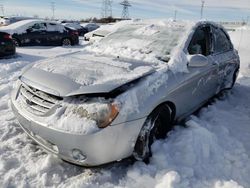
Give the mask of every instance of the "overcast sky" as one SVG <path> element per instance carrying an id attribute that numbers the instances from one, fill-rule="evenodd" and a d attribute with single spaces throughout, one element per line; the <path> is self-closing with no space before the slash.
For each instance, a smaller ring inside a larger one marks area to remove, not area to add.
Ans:
<path id="1" fill-rule="evenodd" d="M 37 15 L 40 17 L 52 17 L 51 2 L 54 1 L 56 6 L 56 10 L 55 12 L 56 18 L 62 18 L 75 19 L 91 17 L 101 17 L 101 12 L 102 0 L 39 0 L 41 1 L 33 0 L 0 0 L 0 4 L 4 4 L 5 15 L 15 15 L 30 16 Z M 177 19 L 190 19 L 195 20 L 200 19 L 200 14 L 201 0 L 131 0 L 130 2 L 132 6 L 129 11 L 131 18 L 167 18 L 174 17 L 175 9 L 177 12 Z M 242 21 L 242 19 L 246 20 L 249 15 L 250 17 L 250 0 L 205 0 L 204 17 L 205 19 L 219 21 Z M 121 17 L 122 7 L 119 3 L 123 0 L 113 0 L 112 4 L 114 17 Z"/>

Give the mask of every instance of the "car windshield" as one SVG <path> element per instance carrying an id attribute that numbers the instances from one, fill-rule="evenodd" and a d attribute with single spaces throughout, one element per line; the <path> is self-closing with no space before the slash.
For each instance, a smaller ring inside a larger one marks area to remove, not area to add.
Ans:
<path id="1" fill-rule="evenodd" d="M 104 38 L 92 48 L 95 51 L 105 54 L 110 54 L 110 55 L 147 61 L 159 61 L 157 60 L 165 61 L 169 61 L 170 54 L 173 48 L 177 46 L 181 38 L 186 32 L 187 28 L 185 24 L 181 24 L 176 22 L 169 22 L 151 23 L 147 23 L 137 22 L 130 24 L 126 24 L 118 28 L 115 32 L 111 33 L 106 37 Z"/>

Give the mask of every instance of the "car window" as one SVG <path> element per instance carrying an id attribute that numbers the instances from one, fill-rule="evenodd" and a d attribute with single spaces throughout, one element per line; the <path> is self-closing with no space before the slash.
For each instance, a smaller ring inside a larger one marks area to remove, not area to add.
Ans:
<path id="1" fill-rule="evenodd" d="M 221 28 L 213 28 L 214 32 L 214 36 L 213 49 L 214 53 L 220 53 L 228 51 L 232 49 L 232 45 L 228 37 L 225 33 Z"/>
<path id="2" fill-rule="evenodd" d="M 53 23 L 47 23 L 47 31 L 58 31 L 57 25 Z"/>
<path id="3" fill-rule="evenodd" d="M 35 23 L 34 25 L 30 27 L 32 30 L 33 31 L 42 31 L 46 30 L 46 24 L 44 23 Z"/>
<path id="4" fill-rule="evenodd" d="M 47 31 L 50 32 L 55 32 L 64 33 L 65 29 L 66 28 L 62 25 L 54 23 L 47 23 Z"/>
<path id="5" fill-rule="evenodd" d="M 210 55 L 211 51 L 211 43 L 210 30 L 211 30 L 209 26 L 205 26 L 207 27 L 200 27 L 196 29 L 189 45 L 188 50 L 189 54 L 193 55 L 196 54 L 201 54 L 205 56 L 206 56 Z"/>

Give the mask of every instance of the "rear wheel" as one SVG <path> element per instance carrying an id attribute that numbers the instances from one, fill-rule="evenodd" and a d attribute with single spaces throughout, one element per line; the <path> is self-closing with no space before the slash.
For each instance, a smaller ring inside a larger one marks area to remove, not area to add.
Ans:
<path id="1" fill-rule="evenodd" d="M 72 44 L 71 40 L 68 38 L 64 38 L 62 41 L 62 46 L 71 46 Z"/>
<path id="2" fill-rule="evenodd" d="M 15 46 L 18 47 L 20 46 L 20 43 L 18 39 L 14 38 L 12 38 L 12 40 Z"/>
<path id="3" fill-rule="evenodd" d="M 144 124 L 137 139 L 134 149 L 133 155 L 136 160 L 138 160 L 143 161 L 147 163 L 152 154 L 151 151 L 151 146 L 156 139 L 161 139 L 165 138 L 168 132 L 172 130 L 173 125 L 171 124 L 173 119 L 173 112 L 171 108 L 166 104 L 164 104 L 155 109 L 147 119 Z"/>

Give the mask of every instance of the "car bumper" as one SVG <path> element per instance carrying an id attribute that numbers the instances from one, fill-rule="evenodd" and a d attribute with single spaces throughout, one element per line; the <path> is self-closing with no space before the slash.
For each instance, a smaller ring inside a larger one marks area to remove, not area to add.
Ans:
<path id="1" fill-rule="evenodd" d="M 79 43 L 79 37 L 78 36 L 76 37 L 72 37 L 72 45 L 78 45 Z"/>
<path id="2" fill-rule="evenodd" d="M 114 161 L 118 161 L 131 155 L 134 149 L 134 145 L 145 118 L 112 126 L 105 128 L 96 133 L 87 135 L 80 135 L 72 133 L 67 132 L 63 132 L 50 127 L 45 126 L 42 122 L 37 122 L 33 119 L 29 117 L 28 113 L 22 109 L 21 110 L 12 96 L 11 104 L 13 111 L 17 118 L 19 122 L 21 128 L 36 142 L 45 149 L 50 152 L 69 162 L 79 165 L 84 166 L 97 166 Z M 81 155 L 80 160 L 73 155 L 73 151 L 78 151 Z"/>
<path id="3" fill-rule="evenodd" d="M 1 46 L 0 49 L 0 56 L 5 56 L 14 55 L 16 51 L 16 49 L 14 45 L 12 44 L 14 43 L 8 42 L 2 42 L 0 46 Z"/>

